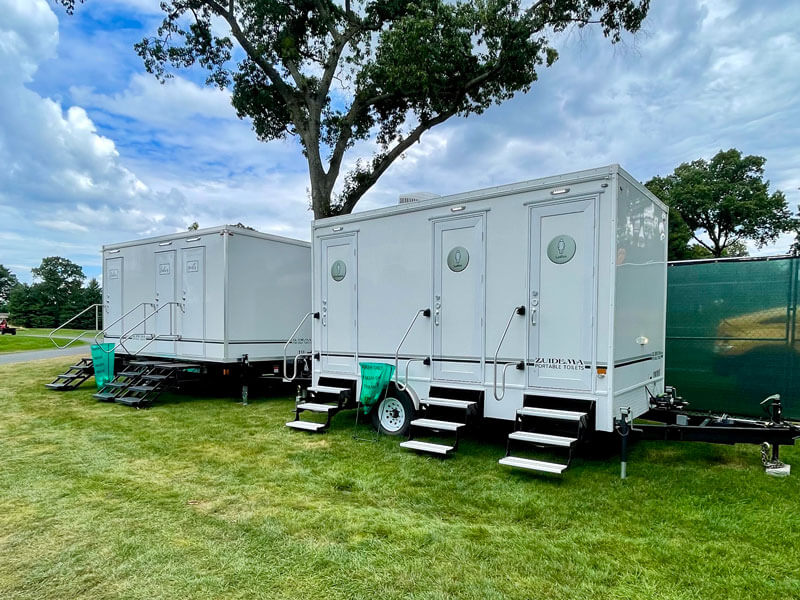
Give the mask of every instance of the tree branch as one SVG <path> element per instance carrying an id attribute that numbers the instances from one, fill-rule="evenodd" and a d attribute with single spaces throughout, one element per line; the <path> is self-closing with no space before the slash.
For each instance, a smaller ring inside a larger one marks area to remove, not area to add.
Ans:
<path id="1" fill-rule="evenodd" d="M 454 115 L 458 111 L 450 110 L 440 114 L 419 124 L 406 138 L 399 141 L 392 150 L 376 158 L 371 172 L 367 174 L 345 198 L 341 209 L 344 214 L 350 213 L 362 195 L 371 188 L 394 161 L 413 144 L 418 141 L 423 133 L 433 127 L 442 123 Z"/>

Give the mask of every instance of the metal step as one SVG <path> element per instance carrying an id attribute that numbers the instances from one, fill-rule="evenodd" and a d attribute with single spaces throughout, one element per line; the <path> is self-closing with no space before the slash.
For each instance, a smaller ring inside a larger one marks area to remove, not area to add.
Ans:
<path id="1" fill-rule="evenodd" d="M 62 389 L 68 385 L 65 383 L 48 383 L 44 385 L 46 388 L 55 390 Z"/>
<path id="2" fill-rule="evenodd" d="M 433 443 L 416 440 L 408 440 L 400 444 L 400 447 L 413 450 L 425 452 L 442 455 L 446 455 L 454 449 L 454 446 Z"/>
<path id="3" fill-rule="evenodd" d="M 142 375 L 143 371 L 141 370 L 126 370 L 119 373 L 118 376 L 120 376 L 133 377 Z"/>
<path id="4" fill-rule="evenodd" d="M 334 405 L 314 403 L 312 402 L 303 402 L 305 403 L 298 404 L 296 408 L 302 410 L 318 413 L 328 413 L 329 411 L 338 409 L 338 406 Z"/>
<path id="5" fill-rule="evenodd" d="M 507 456 L 499 460 L 499 464 L 528 470 L 560 474 L 568 467 L 565 464 L 553 463 L 528 459 L 514 456 Z"/>
<path id="6" fill-rule="evenodd" d="M 81 374 L 68 374 L 64 373 L 66 374 L 61 374 L 57 376 L 57 378 L 68 379 L 74 379 L 84 376 Z"/>
<path id="7" fill-rule="evenodd" d="M 131 386 L 127 388 L 128 391 L 135 392 L 139 392 L 146 393 L 155 390 L 157 386 L 137 385 L 135 386 Z"/>
<path id="8" fill-rule="evenodd" d="M 85 364 L 77 364 L 69 367 L 69 369 L 75 369 L 85 371 L 89 370 L 93 368 L 92 364 L 87 365 Z"/>
<path id="9" fill-rule="evenodd" d="M 540 417 L 554 419 L 573 421 L 578 421 L 588 413 L 584 412 L 579 412 L 563 410 L 541 408 L 535 407 L 524 407 L 517 410 L 517 414 L 524 416 Z"/>
<path id="10" fill-rule="evenodd" d="M 311 386 L 307 388 L 307 392 L 317 393 L 338 394 L 344 392 L 350 391 L 350 388 L 345 388 L 329 386 L 321 386 Z"/>
<path id="11" fill-rule="evenodd" d="M 470 401 L 433 397 L 431 398 L 424 398 L 420 400 L 420 403 L 424 405 L 445 407 L 452 408 L 467 409 L 476 405 L 478 402 Z"/>
<path id="12" fill-rule="evenodd" d="M 301 421 L 297 421 L 287 422 L 286 426 L 294 429 L 312 431 L 318 431 L 326 426 L 326 423 L 320 423 L 308 421 Z"/>
<path id="13" fill-rule="evenodd" d="M 131 382 L 129 381 L 109 381 L 104 384 L 104 387 L 119 388 L 125 388 L 129 386 Z"/>
<path id="14" fill-rule="evenodd" d="M 576 438 L 523 431 L 516 431 L 509 434 L 509 439 L 537 444 L 568 447 L 579 440 Z"/>
<path id="15" fill-rule="evenodd" d="M 416 419 L 411 421 L 409 425 L 418 427 L 437 430 L 456 431 L 466 424 L 462 423 L 430 419 L 426 419 Z"/>
<path id="16" fill-rule="evenodd" d="M 146 379 L 156 381 L 162 381 L 171 377 L 171 374 L 147 374 L 142 376 L 143 379 Z"/>
<path id="17" fill-rule="evenodd" d="M 116 398 L 116 393 L 112 392 L 100 392 L 93 394 L 94 398 L 101 401 L 114 401 Z"/>
<path id="18" fill-rule="evenodd" d="M 123 397 L 119 398 L 115 398 L 114 401 L 119 404 L 122 404 L 128 406 L 138 406 L 143 402 L 143 398 L 137 397 Z"/>

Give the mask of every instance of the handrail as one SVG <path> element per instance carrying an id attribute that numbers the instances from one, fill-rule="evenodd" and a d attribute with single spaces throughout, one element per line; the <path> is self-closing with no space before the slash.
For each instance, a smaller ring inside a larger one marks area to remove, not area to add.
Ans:
<path id="1" fill-rule="evenodd" d="M 297 376 L 297 360 L 301 353 L 297 354 L 293 362 L 293 373 L 291 378 L 288 377 L 287 370 L 287 349 L 294 337 L 308 318 L 313 314 L 317 319 L 318 313 L 308 312 L 302 319 L 296 328 L 289 337 L 283 348 L 283 371 L 284 379 L 288 382 L 294 381 Z"/>
<path id="2" fill-rule="evenodd" d="M 56 332 L 65 327 L 73 321 L 93 308 L 95 309 L 95 327 L 97 328 L 99 323 L 97 310 L 98 307 L 102 306 L 102 303 L 96 303 L 89 306 L 49 333 L 48 337 L 58 349 L 65 349 L 89 332 L 91 330 L 86 330 L 82 332 L 77 336 L 62 346 L 59 345 L 53 337 Z"/>
<path id="3" fill-rule="evenodd" d="M 405 390 L 407 386 L 407 368 L 406 371 L 406 378 L 403 384 L 400 383 L 398 378 L 399 364 L 399 354 L 402 346 L 413 327 L 418 317 L 422 315 L 429 318 L 431 315 L 431 308 L 424 308 L 418 310 L 411 322 L 399 344 L 397 347 L 395 355 L 395 385 L 398 390 L 401 391 Z"/>
<path id="4" fill-rule="evenodd" d="M 128 351 L 124 344 L 126 337 L 130 338 L 129 334 L 157 314 L 167 306 L 176 305 L 183 310 L 183 303 L 175 301 L 170 301 L 162 304 L 156 308 L 153 312 L 146 316 L 139 322 L 121 334 L 118 345 L 122 347 L 127 353 Z M 158 338 L 158 334 L 154 334 L 152 338 L 133 355 L 137 355 L 143 348 L 147 346 Z M 172 330 L 172 314 L 170 311 L 170 333 Z M 155 307 L 155 304 L 151 303 L 150 304 Z"/>
<path id="5" fill-rule="evenodd" d="M 502 394 L 498 395 L 497 388 L 497 362 L 500 349 L 509 329 L 515 315 L 525 316 L 525 308 L 524 304 L 519 306 L 515 307 L 507 323 L 506 327 L 498 345 L 494 357 L 494 367 L 493 394 L 496 401 L 500 401 L 503 399 L 505 392 L 505 381 L 507 368 L 510 366 L 519 363 L 506 363 L 503 368 L 502 385 Z"/>
<path id="6" fill-rule="evenodd" d="M 94 338 L 95 344 L 99 345 L 100 343 L 98 339 L 101 334 L 104 335 L 107 330 L 121 321 L 126 317 L 139 308 L 146 305 L 154 306 L 154 304 L 149 302 L 141 302 L 132 308 L 124 314 L 111 323 L 104 327 L 103 330 L 97 332 Z"/>

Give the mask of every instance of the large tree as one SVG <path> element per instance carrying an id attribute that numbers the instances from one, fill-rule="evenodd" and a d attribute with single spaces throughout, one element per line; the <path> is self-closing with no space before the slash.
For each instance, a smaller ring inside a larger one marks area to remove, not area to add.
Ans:
<path id="1" fill-rule="evenodd" d="M 31 270 L 34 280 L 32 285 L 21 284 L 15 287 L 9 296 L 8 307 L 12 321 L 17 324 L 27 327 L 55 327 L 64 322 L 86 307 L 85 301 L 90 293 L 92 298 L 96 297 L 96 293 L 85 290 L 82 286 L 85 276 L 80 266 L 65 258 L 59 257 L 47 257 L 42 260 L 40 266 Z"/>
<path id="2" fill-rule="evenodd" d="M 741 255 L 746 250 L 744 243 L 749 240 L 761 247 L 776 240 L 781 233 L 793 230 L 797 225 L 782 191 L 769 192 L 769 181 L 764 179 L 765 158 L 751 155 L 743 156 L 739 150 L 732 149 L 719 152 L 709 160 L 701 159 L 679 165 L 672 174 L 665 177 L 655 177 L 646 183 L 646 187 L 670 206 L 670 235 L 676 237 L 670 240 L 670 254 L 673 259 L 697 257 L 703 254 L 698 248 L 704 248 L 710 256 L 716 257 Z M 694 240 L 694 245 L 688 245 L 689 238 Z"/>
<path id="3" fill-rule="evenodd" d="M 637 32 L 649 8 L 649 0 L 461 0 L 347 0 L 338 3 L 332 0 L 165 0 L 160 3 L 166 16 L 155 34 L 135 46 L 147 69 L 162 81 L 175 69 L 197 65 L 208 70 L 208 83 L 224 88 L 232 85 L 232 102 L 239 116 L 252 118 L 254 132 L 263 142 L 296 135 L 308 163 L 312 209 L 316 218 L 349 212 L 394 161 L 431 129 L 452 117 L 477 114 L 531 87 L 541 66 L 551 66 L 558 57 L 551 38 L 568 27 L 597 24 L 605 36 L 617 43 L 623 30 Z M 374 138 L 379 148 L 373 155 L 354 157 L 347 155 L 357 142 Z M 345 174 L 340 194 L 333 191 L 346 162 L 356 165 Z M 72 12 L 76 0 L 57 0 Z"/>
<path id="4" fill-rule="evenodd" d="M 11 290 L 19 284 L 16 275 L 0 263 L 0 309 L 4 309 L 8 299 Z"/>

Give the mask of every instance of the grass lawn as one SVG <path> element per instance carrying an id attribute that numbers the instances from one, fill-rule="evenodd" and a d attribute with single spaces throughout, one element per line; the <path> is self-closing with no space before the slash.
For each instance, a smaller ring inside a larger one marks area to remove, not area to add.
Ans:
<path id="1" fill-rule="evenodd" d="M 71 338 L 85 332 L 85 335 L 80 339 L 91 340 L 96 332 L 95 330 L 67 329 L 60 329 L 55 336 Z M 54 330 L 50 328 L 18 328 L 17 335 L 28 336 L 47 336 Z"/>
<path id="2" fill-rule="evenodd" d="M 0 354 L 25 351 L 28 350 L 39 350 L 56 349 L 52 341 L 46 338 L 32 337 L 27 337 L 20 334 L 15 336 L 7 335 L 0 335 Z"/>
<path id="3" fill-rule="evenodd" d="M 466 439 L 456 456 L 444 461 L 401 451 L 397 439 L 383 438 L 377 443 L 354 441 L 353 412 L 337 415 L 331 433 L 316 436 L 288 430 L 282 424 L 292 416 L 293 399 L 258 400 L 245 408 L 229 399 L 168 397 L 148 411 L 94 402 L 89 385 L 70 393 L 46 392 L 41 386 L 64 368 L 67 359 L 0 367 L 0 599 L 125 598 L 425 599 L 576 598 L 788 599 L 800 597 L 800 472 L 779 480 L 763 474 L 757 448 L 648 442 L 633 446 L 627 482 L 618 480 L 618 458 L 613 455 L 581 459 L 560 479 L 509 471 L 496 464 L 504 446 Z M 782 457 L 800 471 L 800 452 L 792 447 Z"/>

